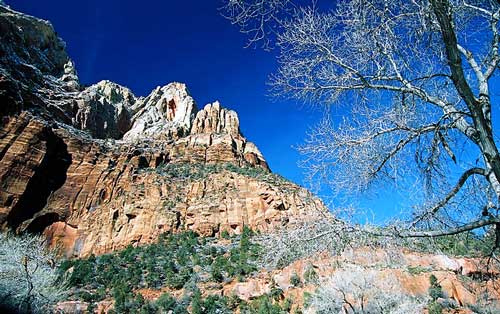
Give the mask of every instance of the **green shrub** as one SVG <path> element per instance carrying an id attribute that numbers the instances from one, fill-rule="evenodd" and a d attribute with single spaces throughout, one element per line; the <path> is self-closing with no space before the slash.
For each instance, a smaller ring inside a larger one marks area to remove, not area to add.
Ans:
<path id="1" fill-rule="evenodd" d="M 294 286 L 295 287 L 297 287 L 301 285 L 301 280 L 297 273 L 294 272 L 291 276 L 290 279 L 290 284 Z"/>
<path id="2" fill-rule="evenodd" d="M 250 240 L 253 235 L 252 229 L 245 228 L 239 237 L 231 237 L 231 243 L 226 247 L 211 244 L 215 239 L 207 239 L 198 237 L 195 233 L 190 231 L 182 233 L 161 235 L 156 243 L 144 246 L 134 247 L 130 246 L 122 251 L 100 256 L 63 262 L 58 271 L 61 278 L 65 276 L 70 277 L 70 284 L 74 289 L 74 295 L 75 299 L 97 302 L 110 297 L 115 300 L 115 313 L 129 312 L 138 313 L 158 310 L 162 311 L 166 308 L 174 313 L 186 313 L 186 309 L 192 302 L 191 298 L 196 295 L 187 294 L 182 301 L 176 300 L 167 294 L 154 303 L 148 302 L 139 296 L 135 295 L 133 291 L 146 287 L 156 289 L 167 287 L 177 290 L 181 289 L 188 283 L 195 286 L 201 275 L 205 276 L 209 275 L 210 281 L 221 282 L 235 278 L 245 280 L 247 275 L 257 270 L 255 261 L 258 256 L 259 247 Z M 238 306 L 241 300 L 211 297 L 199 302 L 202 313 L 209 313 L 211 309 L 217 309 L 221 313 Z M 186 291 L 195 291 L 186 287 Z M 72 273 L 67 271 L 72 268 Z"/>
<path id="3" fill-rule="evenodd" d="M 176 308 L 177 304 L 177 300 L 174 298 L 168 293 L 164 293 L 157 299 L 156 304 L 157 306 L 164 311 L 167 312 L 170 310 L 174 310 Z"/>
<path id="4" fill-rule="evenodd" d="M 411 267 L 413 266 L 408 266 L 407 269 L 409 273 L 413 275 L 417 275 L 428 271 L 428 269 L 420 266 Z"/>
<path id="5" fill-rule="evenodd" d="M 287 297 L 283 303 L 282 308 L 285 312 L 289 313 L 293 304 L 293 303 L 292 299 L 288 298 Z"/>
<path id="6" fill-rule="evenodd" d="M 437 302 L 437 299 L 443 297 L 443 293 L 441 285 L 439 283 L 437 278 L 432 274 L 431 274 L 430 278 L 429 276 L 430 286 L 428 292 L 428 293 L 431 298 L 431 300 L 428 305 L 428 310 L 429 314 L 440 314 L 442 313 L 443 309 L 442 305 Z"/>
<path id="7" fill-rule="evenodd" d="M 183 181 L 187 181 L 204 179 L 212 174 L 227 171 L 258 179 L 271 184 L 281 184 L 289 181 L 277 174 L 271 173 L 265 169 L 260 167 L 255 167 L 241 166 L 230 163 L 209 165 L 202 163 L 169 163 L 167 164 L 163 164 L 154 169 L 148 168 L 140 170 L 143 171 L 155 171 L 160 174 L 171 179 Z"/>
<path id="8" fill-rule="evenodd" d="M 212 280 L 213 280 L 220 283 L 224 281 L 224 275 L 223 275 L 221 270 L 220 269 L 216 267 L 212 267 L 211 276 Z"/>
<path id="9" fill-rule="evenodd" d="M 441 314 L 443 313 L 443 309 L 442 305 L 434 301 L 428 305 L 428 314 Z"/>
<path id="10" fill-rule="evenodd" d="M 304 273 L 304 280 L 306 284 L 317 284 L 319 280 L 319 277 L 317 273 L 312 265 L 308 265 L 308 266 L 305 272 Z"/>
<path id="11" fill-rule="evenodd" d="M 275 284 L 271 287 L 271 291 L 269 292 L 269 296 L 273 299 L 277 301 L 280 300 L 283 295 L 283 290 L 276 285 Z"/>
<path id="12" fill-rule="evenodd" d="M 221 238 L 225 239 L 229 239 L 230 237 L 229 232 L 227 230 L 223 230 L 221 233 Z"/>
<path id="13" fill-rule="evenodd" d="M 283 311 L 280 305 L 278 304 L 274 304 L 271 299 L 267 297 L 264 297 L 259 299 L 259 303 L 258 314 L 281 314 Z"/>
<path id="14" fill-rule="evenodd" d="M 440 284 L 438 282 L 437 278 L 432 274 L 429 278 L 430 282 L 430 286 L 428 291 L 430 298 L 431 296 L 432 301 L 435 301 L 443 296 L 442 288 Z"/>
<path id="15" fill-rule="evenodd" d="M 234 310 L 238 308 L 244 301 L 237 296 L 238 295 L 232 294 L 227 300 L 227 305 L 229 309 Z"/>
<path id="16" fill-rule="evenodd" d="M 191 304 L 191 313 L 194 314 L 203 314 L 203 302 L 201 297 L 201 293 L 199 289 L 195 289 L 197 290 L 193 293 L 193 296 Z"/>
<path id="17" fill-rule="evenodd" d="M 203 305 L 203 314 L 216 314 L 231 313 L 233 312 L 229 310 L 227 305 L 227 301 L 226 297 L 215 295 L 210 295 L 204 300 Z"/>
<path id="18" fill-rule="evenodd" d="M 308 308 L 310 304 L 312 299 L 313 299 L 313 295 L 309 292 L 305 291 L 303 293 L 304 307 Z"/>

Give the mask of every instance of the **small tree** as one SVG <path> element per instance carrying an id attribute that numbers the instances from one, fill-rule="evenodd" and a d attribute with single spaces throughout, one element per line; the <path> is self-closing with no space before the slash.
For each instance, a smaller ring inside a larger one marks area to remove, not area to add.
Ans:
<path id="1" fill-rule="evenodd" d="M 191 312 L 194 314 L 202 314 L 203 312 L 203 302 L 201 292 L 197 287 L 195 291 L 194 291 L 191 303 Z"/>
<path id="2" fill-rule="evenodd" d="M 500 62 L 499 43 L 500 2 L 491 0 L 344 0 L 331 5 L 318 6 L 314 0 L 309 7 L 300 1 L 282 0 L 228 0 L 223 13 L 245 33 L 250 34 L 250 44 L 264 41 L 265 47 L 274 40 L 279 49 L 279 69 L 272 77 L 271 84 L 276 94 L 313 103 L 334 104 L 348 112 L 341 122 L 332 121 L 329 114 L 311 133 L 307 142 L 299 150 L 307 156 L 305 164 L 314 180 L 319 179 L 329 184 L 338 195 L 355 194 L 390 183 L 403 191 L 413 191 L 406 194 L 410 208 L 414 208 L 412 216 L 408 215 L 410 231 L 395 230 L 401 235 L 414 237 L 448 235 L 490 226 L 498 228 L 496 246 L 500 246 L 500 217 L 498 208 L 500 193 L 500 158 L 492 122 L 494 99 L 491 89 Z M 411 188 L 416 183 L 425 188 Z"/>
<path id="3" fill-rule="evenodd" d="M 52 307 L 65 296 L 64 290 L 65 286 L 64 282 L 59 281 L 56 266 L 56 258 L 52 251 L 46 250 L 46 245 L 42 237 L 38 236 L 26 235 L 18 237 L 1 232 L 0 237 L 0 308 L 7 312 L 16 313 L 47 313 L 52 311 Z"/>
<path id="4" fill-rule="evenodd" d="M 439 283 L 437 278 L 433 274 L 429 277 L 430 285 L 430 286 L 428 290 L 428 293 L 431 299 L 428 305 L 428 310 L 429 314 L 441 314 L 443 310 L 443 308 L 441 304 L 437 302 L 438 299 L 443 297 L 443 293 L 441 285 Z"/>

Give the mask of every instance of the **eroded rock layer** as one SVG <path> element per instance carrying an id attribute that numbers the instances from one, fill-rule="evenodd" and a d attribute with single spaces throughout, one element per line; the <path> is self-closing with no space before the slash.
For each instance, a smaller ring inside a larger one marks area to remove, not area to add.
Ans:
<path id="1" fill-rule="evenodd" d="M 136 97 L 129 89 L 108 81 L 103 81 L 86 88 L 81 88 L 74 65 L 64 51 L 64 42 L 58 38 L 49 23 L 0 6 L 0 35 L 2 42 L 0 53 L 0 181 L 0 226 L 5 229 L 43 233 L 69 257 L 103 253 L 133 244 L 152 242 L 160 233 L 191 229 L 203 235 L 213 235 L 225 230 L 231 233 L 239 233 L 244 225 L 263 230 L 292 222 L 314 209 L 324 210 L 322 203 L 305 190 L 271 173 L 265 160 L 258 148 L 240 133 L 238 115 L 215 102 L 198 111 L 184 83 L 173 83 L 154 89 L 148 97 Z"/>

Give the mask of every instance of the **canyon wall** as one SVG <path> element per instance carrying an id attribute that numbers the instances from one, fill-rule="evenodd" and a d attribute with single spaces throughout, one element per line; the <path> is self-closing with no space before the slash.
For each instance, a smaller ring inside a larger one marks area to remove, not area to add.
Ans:
<path id="1" fill-rule="evenodd" d="M 263 231 L 289 223 L 317 210 L 326 210 L 321 201 L 302 188 L 272 173 L 258 148 L 241 134 L 237 114 L 215 102 L 198 109 L 185 84 L 175 82 L 156 88 L 146 97 L 137 97 L 127 88 L 109 81 L 103 81 L 85 88 L 81 86 L 73 63 L 64 50 L 65 44 L 55 33 L 50 23 L 0 6 L 0 117 L 0 225 L 2 229 L 45 234 L 53 246 L 59 247 L 66 256 L 84 256 L 103 253 L 124 247 L 154 241 L 160 233 L 191 229 L 203 235 L 215 235 L 224 230 L 238 234 L 244 225 Z"/>

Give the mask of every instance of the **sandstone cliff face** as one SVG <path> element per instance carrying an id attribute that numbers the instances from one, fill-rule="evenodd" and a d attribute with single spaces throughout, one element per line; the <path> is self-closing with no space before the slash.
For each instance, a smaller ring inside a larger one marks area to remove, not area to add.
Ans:
<path id="1" fill-rule="evenodd" d="M 257 147 L 240 133 L 237 113 L 224 108 L 217 102 L 207 105 L 199 112 L 185 84 L 173 83 L 154 89 L 148 97 L 136 97 L 129 89 L 108 81 L 103 81 L 81 90 L 74 65 L 64 51 L 64 43 L 55 34 L 49 23 L 0 6 L 0 34 L 2 42 L 0 57 L 0 81 L 2 108 L 0 112 L 0 226 L 4 229 L 44 233 L 54 245 L 61 245 L 66 256 L 82 256 L 102 253 L 134 244 L 151 242 L 164 232 L 192 229 L 203 235 L 214 235 L 224 230 L 238 234 L 244 225 L 263 230 L 288 223 L 314 209 L 326 210 L 321 202 L 305 190 L 270 173 L 267 163 Z"/>
<path id="2" fill-rule="evenodd" d="M 189 135 L 178 140 L 133 142 L 95 139 L 82 132 L 62 124 L 48 123 L 26 112 L 18 116 L 4 117 L 1 130 L 0 149 L 2 153 L 0 163 L 0 175 L 2 182 L 0 193 L 0 221 L 4 228 L 13 228 L 19 231 L 45 232 L 54 242 L 64 244 L 67 254 L 78 256 L 104 252 L 134 243 L 148 243 L 164 232 L 189 228 L 205 235 L 212 235 L 223 230 L 239 232 L 244 224 L 260 229 L 265 229 L 280 223 L 286 223 L 287 217 L 305 213 L 309 209 L 320 208 L 322 204 L 301 188 L 276 177 L 274 182 L 266 182 L 266 176 L 272 176 L 260 152 L 240 135 L 206 133 Z M 242 169 L 253 169 L 258 175 L 241 174 Z"/>
<path id="3" fill-rule="evenodd" d="M 79 205 L 88 209 L 75 211 L 63 222 L 57 222 L 48 226 L 44 233 L 55 243 L 65 243 L 67 256 L 86 256 L 91 253 L 98 254 L 124 248 L 128 244 L 152 243 L 161 233 L 189 229 L 194 230 L 203 236 L 213 236 L 225 230 L 231 233 L 239 233 L 244 225 L 251 226 L 256 229 L 265 230 L 292 222 L 308 212 L 322 207 L 320 202 L 306 201 L 308 193 L 292 184 L 286 182 L 279 187 L 274 184 L 224 169 L 219 172 L 207 173 L 197 177 L 193 173 L 185 177 L 179 174 L 174 177 L 162 174 L 161 169 L 146 169 L 138 175 L 126 169 L 120 178 L 108 178 L 104 181 L 109 188 L 95 191 L 84 200 L 89 203 Z M 173 165 L 169 171 L 175 171 L 177 165 Z M 96 186 L 105 186 L 99 182 Z M 200 168 L 202 172 L 207 170 Z"/>

